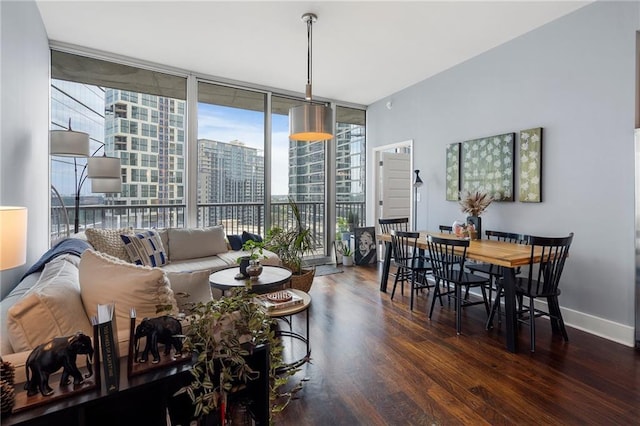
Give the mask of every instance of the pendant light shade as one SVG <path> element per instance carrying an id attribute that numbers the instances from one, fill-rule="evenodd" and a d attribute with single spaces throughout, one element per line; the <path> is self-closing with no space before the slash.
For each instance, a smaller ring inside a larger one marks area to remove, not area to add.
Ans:
<path id="1" fill-rule="evenodd" d="M 310 104 L 306 103 L 291 108 L 289 112 L 289 118 L 290 138 L 294 140 L 307 141 L 316 141 L 329 139 L 333 138 L 333 118 L 332 109 L 323 105 Z"/>
<path id="2" fill-rule="evenodd" d="M 94 179 L 95 178 L 115 178 L 120 179 L 120 169 L 121 163 L 120 158 L 116 157 L 100 156 L 92 157 L 87 159 L 88 164 L 87 169 L 87 177 Z M 97 192 L 103 192 L 102 190 Z"/>
<path id="3" fill-rule="evenodd" d="M 301 141 L 317 141 L 333 139 L 333 113 L 331 107 L 319 104 L 312 104 L 312 27 L 313 23 L 317 21 L 317 16 L 312 13 L 306 13 L 302 16 L 302 20 L 307 23 L 307 39 L 308 43 L 307 62 L 307 82 L 305 90 L 305 97 L 308 102 L 291 108 L 289 114 L 290 139 Z"/>
<path id="4" fill-rule="evenodd" d="M 89 157 L 90 153 L 89 140 L 89 136 L 87 133 L 68 130 L 52 130 L 50 133 L 50 154 L 55 156 L 78 157 Z"/>
<path id="5" fill-rule="evenodd" d="M 91 180 L 91 193 L 120 193 L 122 190 L 122 185 L 120 177 L 115 178 L 95 178 Z"/>

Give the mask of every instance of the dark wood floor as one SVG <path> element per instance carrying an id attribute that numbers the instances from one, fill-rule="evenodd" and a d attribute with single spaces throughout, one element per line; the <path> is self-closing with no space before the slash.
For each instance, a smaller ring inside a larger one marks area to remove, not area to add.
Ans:
<path id="1" fill-rule="evenodd" d="M 274 421 L 279 425 L 418 425 L 469 424 L 567 425 L 571 424 L 618 425 L 640 424 L 640 352 L 569 327 L 569 343 L 551 335 L 549 321 L 538 319 L 536 353 L 528 352 L 528 329 L 523 328 L 520 337 L 521 353 L 511 354 L 505 350 L 502 326 L 488 332 L 484 328 L 485 313 L 482 306 L 467 307 L 463 313 L 463 334 L 456 337 L 453 308 L 437 306 L 432 321 L 426 315 L 431 294 L 419 295 L 414 313 L 408 310 L 408 291 L 390 301 L 390 293 L 379 292 L 379 267 L 352 267 L 339 274 L 316 277 L 312 288 L 311 327 L 312 363 L 305 365 L 295 378 L 308 378 L 298 396 Z"/>

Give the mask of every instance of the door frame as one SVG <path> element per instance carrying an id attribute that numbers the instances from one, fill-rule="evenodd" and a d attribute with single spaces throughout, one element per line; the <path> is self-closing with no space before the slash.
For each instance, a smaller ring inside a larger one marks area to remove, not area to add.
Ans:
<path id="1" fill-rule="evenodd" d="M 413 182 L 414 156 L 413 139 L 409 139 L 404 141 L 383 145 L 373 148 L 372 152 L 373 178 L 373 206 L 370 207 L 373 212 L 374 225 L 376 228 L 376 233 L 378 229 L 379 209 L 379 179 L 380 177 L 379 164 L 382 152 L 403 148 L 408 148 L 409 152 L 411 168 L 408 172 L 411 178 L 409 182 Z M 410 213 L 409 223 L 413 223 L 413 217 L 415 213 L 413 210 L 414 200 L 413 201 L 414 193 L 411 185 L 410 192 L 410 197 L 409 204 L 411 215 Z"/>

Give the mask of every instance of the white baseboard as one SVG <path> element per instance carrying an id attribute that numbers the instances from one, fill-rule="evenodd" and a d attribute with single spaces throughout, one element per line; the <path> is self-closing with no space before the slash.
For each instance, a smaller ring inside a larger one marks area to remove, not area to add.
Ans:
<path id="1" fill-rule="evenodd" d="M 635 347 L 634 327 L 629 326 L 598 317 L 585 313 L 567 308 L 561 307 L 562 316 L 566 325 L 597 336 L 631 347 Z M 540 305 L 540 309 L 547 311 L 547 302 L 536 300 L 536 306 Z"/>
<path id="2" fill-rule="evenodd" d="M 562 316 L 566 325 L 577 329 L 629 347 L 635 347 L 635 331 L 634 327 L 618 323 L 589 314 L 567 308 L 561 307 Z M 540 309 L 548 312 L 547 301 L 536 300 L 535 305 Z M 480 294 L 473 291 L 471 293 L 481 297 Z M 548 316 L 543 318 L 548 319 Z"/>

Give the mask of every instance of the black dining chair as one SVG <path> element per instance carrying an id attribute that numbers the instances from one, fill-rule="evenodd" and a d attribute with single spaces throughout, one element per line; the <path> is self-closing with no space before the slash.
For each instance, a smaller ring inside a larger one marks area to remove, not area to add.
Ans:
<path id="1" fill-rule="evenodd" d="M 470 242 L 466 240 L 434 237 L 430 235 L 427 240 L 432 270 L 436 283 L 428 319 L 431 319 L 437 298 L 442 303 L 442 296 L 449 296 L 455 300 L 456 318 L 456 333 L 461 334 L 461 314 L 462 308 L 483 303 L 488 316 L 489 310 L 485 287 L 490 283 L 489 278 L 485 278 L 478 275 L 473 275 L 465 270 L 466 255 Z M 462 287 L 479 287 L 482 293 L 483 301 L 472 301 L 463 297 L 462 292 Z M 447 289 L 443 292 L 441 283 L 447 283 Z M 453 289 L 448 286 L 453 284 Z"/>
<path id="2" fill-rule="evenodd" d="M 380 226 L 380 230 L 382 234 L 390 234 L 390 230 L 395 230 L 407 232 L 409 224 L 409 217 L 403 217 L 401 218 L 379 218 L 378 221 Z M 393 247 L 394 246 L 390 245 L 392 260 L 394 255 L 393 252 Z M 395 277 L 396 273 L 389 272 L 389 275 Z"/>
<path id="3" fill-rule="evenodd" d="M 399 281 L 401 284 L 401 294 L 404 294 L 404 282 L 407 281 L 411 283 L 410 310 L 413 310 L 415 293 L 425 288 L 428 290 L 431 285 L 427 278 L 427 273 L 431 271 L 432 267 L 430 262 L 425 257 L 420 255 L 417 243 L 419 236 L 419 232 L 411 232 L 391 230 L 392 245 L 394 257 L 394 263 L 397 267 L 397 271 L 391 296 L 392 301 Z"/>
<path id="4" fill-rule="evenodd" d="M 564 340 L 568 342 L 568 336 L 561 312 L 558 297 L 561 293 L 559 285 L 565 263 L 574 234 L 570 233 L 567 237 L 548 237 L 528 236 L 528 242 L 531 247 L 530 261 L 526 276 L 516 277 L 515 290 L 520 307 L 518 311 L 518 321 L 530 325 L 530 340 L 531 352 L 535 352 L 535 317 L 548 316 L 551 320 L 552 330 L 561 332 Z M 548 306 L 548 313 L 535 307 L 534 302 L 536 298 L 546 298 Z M 523 305 L 524 297 L 529 298 L 529 306 Z"/>
<path id="5" fill-rule="evenodd" d="M 465 265 L 472 274 L 479 273 L 489 277 L 490 283 L 487 288 L 488 298 L 491 304 L 491 310 L 487 321 L 486 328 L 489 329 L 493 326 L 493 319 L 496 313 L 498 313 L 498 319 L 500 322 L 501 308 L 501 299 L 504 295 L 501 278 L 503 277 L 503 269 L 501 266 L 485 263 L 472 263 L 470 262 Z M 527 236 L 521 234 L 490 230 L 486 230 L 485 234 L 488 240 L 504 241 L 513 243 L 526 244 L 526 240 Z M 520 273 L 520 268 L 517 268 L 516 274 Z M 495 291 L 495 299 L 492 297 Z"/>
<path id="6" fill-rule="evenodd" d="M 441 233 L 447 233 L 452 234 L 453 232 L 453 226 L 447 225 L 439 225 L 439 229 Z"/>

